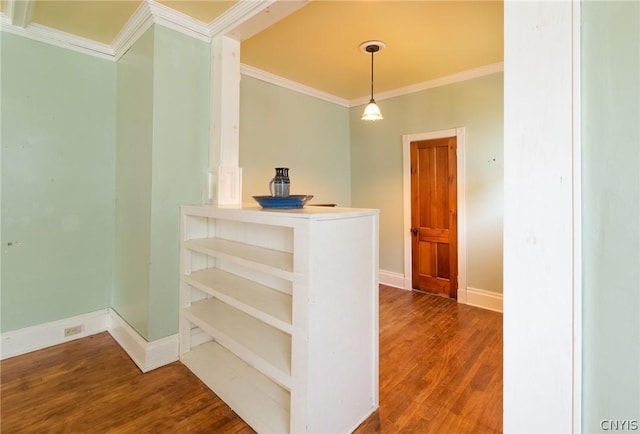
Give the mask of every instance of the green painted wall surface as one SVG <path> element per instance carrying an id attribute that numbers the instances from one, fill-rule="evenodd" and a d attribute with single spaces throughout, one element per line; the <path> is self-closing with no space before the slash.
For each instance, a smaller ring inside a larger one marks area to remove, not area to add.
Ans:
<path id="1" fill-rule="evenodd" d="M 379 105 L 385 118 L 382 122 L 369 123 L 360 120 L 363 107 L 352 108 L 350 112 L 352 196 L 353 207 L 380 208 L 380 269 L 403 274 L 403 162 L 402 135 L 423 133 L 466 126 L 465 173 L 465 194 L 467 265 L 467 286 L 502 294 L 502 226 L 503 202 L 503 73 L 496 74 L 381 101 Z"/>
<path id="2" fill-rule="evenodd" d="M 117 276 L 112 299 L 113 308 L 149 342 L 176 333 L 178 326 L 179 252 L 179 205 L 201 202 L 208 155 L 209 108 L 209 45 L 160 26 L 152 26 L 118 62 L 117 125 L 117 247 L 116 252 Z"/>
<path id="3" fill-rule="evenodd" d="M 252 195 L 269 195 L 268 182 L 275 174 L 274 167 L 290 167 L 291 194 L 310 194 L 315 195 L 311 203 L 336 203 L 340 206 L 351 206 L 349 134 L 348 108 L 343 107 L 251 78 L 243 75 L 241 82 L 240 115 L 240 166 L 243 170 L 243 202 L 255 203 Z"/>
<path id="4" fill-rule="evenodd" d="M 150 286 L 149 309 L 149 340 L 154 340 L 176 333 L 178 329 L 179 247 L 179 205 L 202 203 L 205 176 L 208 162 L 210 49 L 208 44 L 160 26 L 155 26 L 154 86 L 153 103 L 153 140 L 151 200 Z"/>
<path id="5" fill-rule="evenodd" d="M 2 64 L 1 76 L 2 216 L 1 330 L 5 332 L 86 313 L 109 307 L 109 293 L 113 280 L 114 198 L 114 117 L 115 65 L 110 62 L 2 32 L 0 37 Z"/>
<path id="6" fill-rule="evenodd" d="M 145 338 L 149 335 L 148 319 L 149 313 L 149 264 L 151 229 L 151 184 L 153 133 L 153 85 L 154 33 L 152 28 L 145 33 L 117 63 L 116 122 L 116 216 L 115 280 L 111 303 L 116 312 Z"/>
<path id="7" fill-rule="evenodd" d="M 640 150 L 640 3 L 636 1 L 617 2 L 587 1 L 582 3 L 582 98 L 583 262 L 583 433 L 620 431 L 621 421 L 635 421 L 635 431 L 640 427 Z M 612 420 L 618 424 L 615 430 Z M 631 431 L 628 424 L 625 429 Z"/>

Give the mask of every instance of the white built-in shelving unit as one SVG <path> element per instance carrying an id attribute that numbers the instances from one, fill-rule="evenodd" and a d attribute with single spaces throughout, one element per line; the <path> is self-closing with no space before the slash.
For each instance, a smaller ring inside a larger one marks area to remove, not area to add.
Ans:
<path id="1" fill-rule="evenodd" d="M 259 433 L 350 433 L 378 407 L 378 210 L 308 206 L 293 210 L 270 210 L 252 206 L 203 206 L 182 206 L 181 225 L 180 360 L 251 426 Z"/>

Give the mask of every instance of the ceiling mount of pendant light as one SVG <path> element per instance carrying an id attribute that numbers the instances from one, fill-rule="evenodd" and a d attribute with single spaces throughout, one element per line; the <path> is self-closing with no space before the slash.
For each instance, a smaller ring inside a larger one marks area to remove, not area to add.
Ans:
<path id="1" fill-rule="evenodd" d="M 373 92 L 373 73 L 374 53 L 379 52 L 387 46 L 383 43 L 385 42 L 372 40 L 362 43 L 359 47 L 362 52 L 367 54 L 371 53 L 371 98 L 364 111 L 361 119 L 371 121 L 380 120 L 384 119 L 374 99 Z"/>

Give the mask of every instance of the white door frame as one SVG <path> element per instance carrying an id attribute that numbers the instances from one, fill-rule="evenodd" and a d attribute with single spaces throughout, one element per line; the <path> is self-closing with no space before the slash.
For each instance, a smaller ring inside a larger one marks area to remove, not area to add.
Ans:
<path id="1" fill-rule="evenodd" d="M 403 224 L 404 264 L 404 289 L 412 290 L 412 263 L 411 246 L 412 240 L 411 231 L 411 177 L 410 154 L 410 144 L 414 141 L 427 140 L 451 137 L 456 136 L 457 191 L 458 255 L 458 292 L 457 301 L 465 304 L 467 300 L 466 275 L 466 266 L 465 183 L 464 175 L 465 171 L 465 127 L 414 134 L 402 135 L 403 147 L 403 208 L 404 220 Z"/>

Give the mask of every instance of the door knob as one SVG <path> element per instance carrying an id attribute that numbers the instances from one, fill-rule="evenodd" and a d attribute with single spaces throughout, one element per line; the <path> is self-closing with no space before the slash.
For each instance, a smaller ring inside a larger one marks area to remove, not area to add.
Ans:
<path id="1" fill-rule="evenodd" d="M 413 235 L 417 235 L 418 234 L 418 230 L 417 228 L 413 228 L 412 227 L 411 232 Z"/>

